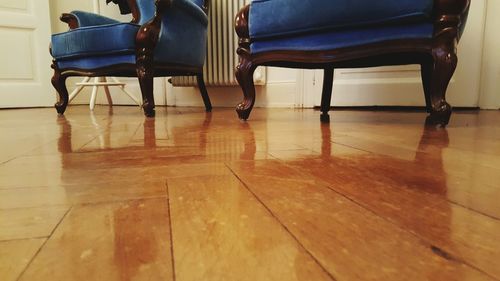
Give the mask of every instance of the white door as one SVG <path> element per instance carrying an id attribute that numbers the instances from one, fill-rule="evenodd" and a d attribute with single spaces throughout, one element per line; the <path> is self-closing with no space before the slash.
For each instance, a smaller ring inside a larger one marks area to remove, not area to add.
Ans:
<path id="1" fill-rule="evenodd" d="M 336 69 L 335 74 L 332 102 L 332 106 L 424 106 L 425 102 L 420 73 L 420 66 L 416 65 L 409 66 L 383 67 L 360 69 Z M 472 1 L 469 19 L 458 49 L 459 64 L 448 90 L 447 99 L 452 106 L 459 107 L 475 107 L 479 105 L 479 98 L 481 78 L 481 64 L 485 18 L 485 1 Z M 321 102 L 321 95 L 323 76 L 323 70 L 306 71 L 304 75 L 304 89 L 308 89 L 312 98 L 307 96 L 307 91 L 304 99 L 305 105 L 319 106 Z"/>
<path id="2" fill-rule="evenodd" d="M 49 106 L 55 103 L 57 97 L 51 87 L 50 79 L 52 75 L 51 60 L 49 52 L 50 32 L 49 5 L 47 0 L 0 0 L 0 100 L 0 107 L 18 107 Z"/>

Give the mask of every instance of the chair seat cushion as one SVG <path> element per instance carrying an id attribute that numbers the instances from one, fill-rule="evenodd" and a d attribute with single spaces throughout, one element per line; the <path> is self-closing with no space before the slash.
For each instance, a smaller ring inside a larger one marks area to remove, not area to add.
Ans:
<path id="1" fill-rule="evenodd" d="M 427 21 L 431 18 L 434 0 L 254 0 L 251 5 L 249 19 L 250 37 L 255 40 L 273 37 L 293 35 L 309 32 L 330 30 L 334 29 L 360 27 L 379 25 L 395 25 L 407 23 L 419 23 Z"/>
<path id="2" fill-rule="evenodd" d="M 359 29 L 352 29 L 340 31 L 331 31 L 320 33 L 302 35 L 291 37 L 268 40 L 264 40 L 256 41 L 251 44 L 251 50 L 252 54 L 256 54 L 264 52 L 275 51 L 324 51 L 357 46 L 393 40 L 406 39 L 430 39 L 433 35 L 433 24 L 429 23 L 421 24 L 410 24 L 399 26 L 386 26 L 371 28 Z"/>
<path id="3" fill-rule="evenodd" d="M 72 69 L 89 70 L 102 68 L 117 65 L 126 64 L 130 64 L 134 65 L 136 62 L 136 58 L 135 54 L 122 54 L 118 55 L 96 56 L 89 57 L 69 59 L 65 60 L 57 61 L 57 64 L 60 69 Z"/>
<path id="4" fill-rule="evenodd" d="M 52 35 L 52 55 L 57 60 L 64 60 L 92 56 L 98 56 L 114 54 L 130 54 L 135 53 L 135 38 L 140 26 L 135 24 L 127 23 L 121 23 L 117 24 L 112 24 L 79 28 L 63 33 Z"/>

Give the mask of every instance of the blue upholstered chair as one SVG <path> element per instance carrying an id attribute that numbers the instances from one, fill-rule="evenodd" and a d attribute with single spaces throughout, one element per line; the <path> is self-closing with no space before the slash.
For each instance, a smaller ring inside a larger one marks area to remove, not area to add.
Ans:
<path id="1" fill-rule="evenodd" d="M 66 78 L 72 76 L 105 76 L 138 77 L 143 98 L 143 108 L 146 116 L 154 116 L 153 78 L 159 76 L 196 75 L 202 97 L 207 111 L 211 111 L 211 105 L 204 83 L 202 71 L 205 59 L 206 46 L 207 15 L 209 0 L 112 0 L 119 5 L 122 13 L 132 12 L 133 18 L 132 23 L 122 23 L 115 20 L 91 13 L 77 11 L 61 15 L 61 20 L 69 24 L 70 31 L 52 35 L 51 53 L 54 59 L 52 67 L 54 71 L 52 83 L 59 95 L 58 101 L 55 106 L 59 114 L 63 114 L 68 104 L 68 94 L 65 82 Z"/>
<path id="2" fill-rule="evenodd" d="M 254 0 L 251 4 L 242 9 L 236 18 L 236 31 L 240 38 L 238 52 L 240 59 L 236 74 L 244 93 L 244 101 L 238 105 L 237 110 L 240 118 L 246 120 L 249 116 L 255 101 L 255 91 L 252 76 L 255 69 L 258 65 L 325 69 L 321 121 L 328 122 L 334 69 L 390 65 L 417 64 L 422 65 L 422 75 L 427 106 L 430 115 L 428 119 L 429 123 L 447 125 L 451 114 L 451 107 L 445 100 L 446 89 L 457 65 L 456 47 L 464 29 L 471 0 Z"/>

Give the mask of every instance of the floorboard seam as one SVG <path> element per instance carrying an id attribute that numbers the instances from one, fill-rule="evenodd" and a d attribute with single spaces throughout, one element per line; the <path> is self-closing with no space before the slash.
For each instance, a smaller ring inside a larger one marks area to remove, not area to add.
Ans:
<path id="1" fill-rule="evenodd" d="M 348 200 L 364 209 L 385 221 L 393 225 L 404 232 L 408 233 L 416 238 L 422 243 L 430 249 L 438 256 L 445 259 L 467 266 L 477 271 L 482 273 L 491 278 L 495 280 L 499 280 L 499 279 L 474 265 L 450 253 L 414 232 L 405 229 L 401 226 L 395 222 L 382 216 L 382 215 L 374 211 L 370 208 L 361 203 L 360 203 L 346 195 L 334 189 L 329 185 L 323 185 L 323 187 L 333 191 Z M 436 253 L 435 249 L 439 249 L 441 254 Z M 446 259 L 443 255 L 450 257 Z"/>
<path id="2" fill-rule="evenodd" d="M 259 198 L 243 180 L 239 177 L 233 169 L 226 164 L 226 166 L 231 172 L 252 195 L 269 213 L 279 224 L 296 242 L 313 260 L 331 279 L 335 281 L 340 279 L 338 279 L 323 266 L 320 262 L 299 240 L 282 222 L 268 206 Z"/>
<path id="3" fill-rule="evenodd" d="M 174 253 L 173 236 L 172 219 L 170 203 L 170 196 L 169 192 L 168 179 L 165 180 L 165 184 L 167 195 L 167 206 L 169 223 L 170 239 L 170 249 L 172 262 L 171 266 L 172 266 L 173 279 L 174 281 L 176 280 L 175 261 Z"/>
<path id="4" fill-rule="evenodd" d="M 19 275 L 16 281 L 19 281 L 30 266 L 38 255 L 42 250 L 45 246 L 46 244 L 55 232 L 56 230 L 66 217 L 72 209 L 74 207 L 70 207 L 62 217 L 58 223 L 56 225 L 40 247 L 30 260 L 28 263 Z"/>
<path id="5" fill-rule="evenodd" d="M 434 252 L 438 257 L 444 258 L 443 255 L 437 254 L 434 249 L 439 249 L 441 253 L 442 253 L 451 258 L 450 260 L 462 264 L 482 273 L 491 278 L 495 280 L 500 280 L 494 276 L 458 257 L 448 252 L 432 243 L 426 239 L 415 233 L 411 231 L 407 230 L 403 228 L 398 224 L 388 219 L 376 212 L 370 208 L 352 198 L 348 195 L 336 190 L 332 187 L 326 182 L 320 179 L 320 186 L 330 190 L 360 207 L 373 214 L 383 220 L 393 225 L 399 229 L 415 237 L 422 243 Z M 287 164 L 281 159 L 277 160 L 285 166 L 295 171 L 299 174 L 305 175 L 313 179 L 317 178 L 308 172 L 301 171 L 294 167 Z"/>
<path id="6" fill-rule="evenodd" d="M 14 238 L 10 239 L 0 240 L 0 243 L 4 243 L 18 241 L 29 240 L 42 239 L 50 237 L 47 235 L 45 236 L 28 237 L 20 238 Z"/>
<path id="7" fill-rule="evenodd" d="M 470 207 L 465 206 L 459 203 L 452 200 L 446 198 L 446 199 L 439 197 L 437 198 L 442 198 L 439 200 L 443 200 L 450 203 L 451 204 L 458 206 L 473 212 L 477 214 L 482 215 L 491 219 L 493 219 L 500 222 L 500 218 L 490 215 L 481 211 L 479 211 Z M 379 155 L 383 155 L 378 153 L 358 148 L 345 144 L 336 142 L 332 142 L 332 143 L 357 150 L 369 153 L 370 154 Z M 430 194 L 428 195 L 434 196 L 434 194 L 424 191 L 422 191 L 426 194 Z M 284 162 L 283 160 L 278 158 L 279 160 Z"/>

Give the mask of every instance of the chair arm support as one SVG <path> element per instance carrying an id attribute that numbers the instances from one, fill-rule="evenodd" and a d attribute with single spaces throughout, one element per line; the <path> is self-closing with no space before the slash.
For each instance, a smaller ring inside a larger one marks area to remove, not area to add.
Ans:
<path id="1" fill-rule="evenodd" d="M 162 20 L 166 10 L 171 6 L 171 0 L 155 0 L 156 10 L 155 15 L 152 19 L 141 26 L 136 36 L 136 52 L 137 62 L 143 64 L 148 63 L 152 63 L 154 54 L 154 51 L 157 44 L 158 43 L 161 30 Z"/>
<path id="2" fill-rule="evenodd" d="M 250 45 L 251 41 L 249 33 L 249 21 L 248 23 L 249 17 L 250 5 L 247 5 L 241 9 L 237 14 L 235 20 L 235 29 L 237 34 L 239 38 L 239 46 L 236 52 L 241 56 L 245 55 L 250 56 Z"/>
<path id="3" fill-rule="evenodd" d="M 210 8 L 210 0 L 204 0 L 203 7 L 202 7 L 205 13 L 208 14 L 208 12 Z"/>
<path id="4" fill-rule="evenodd" d="M 160 36 L 162 26 L 162 22 L 168 9 L 183 9 L 188 14 L 199 22 L 202 26 L 207 26 L 208 22 L 207 16 L 201 11 L 199 7 L 186 0 L 180 0 L 175 3 L 171 0 L 155 0 L 156 10 L 155 15 L 152 19 L 141 26 L 136 36 L 136 50 L 137 58 L 141 57 L 142 60 L 147 56 L 152 57 Z"/>
<path id="5" fill-rule="evenodd" d="M 470 6 L 471 0 L 434 0 L 434 37 L 436 38 L 442 36 L 451 36 L 456 37 L 457 41 L 459 40 L 464 30 L 467 19 Z"/>

